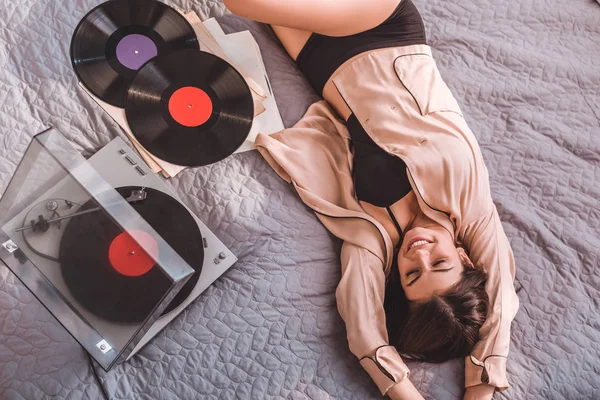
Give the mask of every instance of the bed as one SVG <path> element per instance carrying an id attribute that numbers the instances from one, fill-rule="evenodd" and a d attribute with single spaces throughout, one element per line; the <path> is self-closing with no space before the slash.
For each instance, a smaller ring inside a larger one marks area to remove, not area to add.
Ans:
<path id="1" fill-rule="evenodd" d="M 424 17 L 429 41 L 442 75 L 455 95 L 479 141 L 489 170 L 493 196 L 514 252 L 517 268 L 515 284 L 522 307 L 514 320 L 508 373 L 511 389 L 495 395 L 495 399 L 600 399 L 600 267 L 600 5 L 594 0 L 511 0 L 503 2 L 488 0 L 414 0 Z M 118 365 L 106 374 L 97 367 L 99 380 L 112 399 L 376 399 L 382 396 L 347 348 L 344 326 L 336 310 L 335 289 L 340 276 L 339 241 L 328 233 L 287 184 L 278 178 L 256 151 L 235 155 L 211 166 L 187 170 L 166 182 L 239 258 L 239 262 L 129 362 Z M 100 0 L 0 0 L 0 191 L 4 190 L 32 136 L 51 123 L 87 156 L 123 132 L 79 87 L 68 57 L 70 37 L 78 21 Z M 0 399 L 97 399 L 103 396 L 84 351 L 4 265 L 0 269 Z M 285 126 L 293 125 L 317 97 L 267 27 L 229 15 L 220 0 L 179 0 L 166 2 L 218 20 L 228 32 L 249 29 L 259 41 Z M 414 384 L 430 399 L 460 399 L 463 392 L 463 359 L 440 364 L 409 363 Z"/>

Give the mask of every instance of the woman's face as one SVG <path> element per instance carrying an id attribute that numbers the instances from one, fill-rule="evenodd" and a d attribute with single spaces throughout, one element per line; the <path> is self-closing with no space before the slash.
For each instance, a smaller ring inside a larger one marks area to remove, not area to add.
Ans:
<path id="1" fill-rule="evenodd" d="M 451 236 L 441 225 L 433 224 L 426 227 L 415 227 L 405 233 L 404 239 L 398 254 L 398 265 L 402 286 L 409 301 L 426 301 L 436 292 L 442 292 L 451 286 L 459 280 L 464 269 L 461 257 L 466 255 L 462 249 L 458 250 L 455 246 Z"/>

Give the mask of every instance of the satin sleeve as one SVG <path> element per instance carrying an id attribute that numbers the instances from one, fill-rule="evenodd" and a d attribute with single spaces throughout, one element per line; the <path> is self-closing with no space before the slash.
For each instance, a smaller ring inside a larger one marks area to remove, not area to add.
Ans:
<path id="1" fill-rule="evenodd" d="M 465 386 L 469 387 L 484 383 L 494 386 L 498 392 L 507 389 L 509 385 L 506 370 L 506 365 L 510 344 L 511 323 L 519 307 L 519 301 L 514 288 L 515 264 L 511 247 L 500 220 L 496 207 L 492 206 L 491 212 L 468 225 L 463 237 L 463 241 L 469 251 L 469 255 L 475 266 L 481 266 L 487 273 L 486 291 L 489 298 L 488 316 L 480 330 L 480 340 L 465 361 Z"/>
<path id="2" fill-rule="evenodd" d="M 342 276 L 336 291 L 336 297 L 338 310 L 346 326 L 347 338 L 351 352 L 358 358 L 360 363 L 376 384 L 383 395 L 394 385 L 409 377 L 410 371 L 394 347 L 389 345 L 384 308 L 385 280 L 384 266 L 382 260 L 372 253 L 365 249 L 345 241 L 341 253 Z"/>

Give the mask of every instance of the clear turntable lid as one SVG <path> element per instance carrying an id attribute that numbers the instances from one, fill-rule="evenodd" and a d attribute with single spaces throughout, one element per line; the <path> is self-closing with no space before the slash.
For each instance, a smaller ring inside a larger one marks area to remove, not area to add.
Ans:
<path id="1" fill-rule="evenodd" d="M 9 268 L 105 370 L 110 369 L 121 355 L 125 356 L 132 350 L 155 320 L 160 316 L 194 271 L 152 227 L 157 218 L 168 218 L 168 208 L 153 205 L 161 204 L 157 194 L 142 187 L 112 188 L 87 160 L 81 156 L 59 132 L 51 128 L 34 137 L 0 201 L 0 258 Z"/>

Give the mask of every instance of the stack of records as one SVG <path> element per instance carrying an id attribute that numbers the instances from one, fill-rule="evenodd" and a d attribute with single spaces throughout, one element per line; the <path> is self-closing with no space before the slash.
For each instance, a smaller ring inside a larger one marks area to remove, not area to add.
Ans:
<path id="1" fill-rule="evenodd" d="M 271 89 L 258 46 L 248 31 L 226 36 L 215 21 L 211 20 L 205 25 L 195 13 L 184 14 L 155 0 L 112 0 L 98 6 L 86 15 L 75 30 L 71 46 L 71 56 L 74 69 L 84 90 L 120 125 L 144 160 L 154 172 L 161 172 L 166 177 L 174 176 L 186 167 L 207 165 L 221 160 L 234 153 L 252 149 L 255 136 L 259 132 L 269 134 L 284 129 Z"/>

